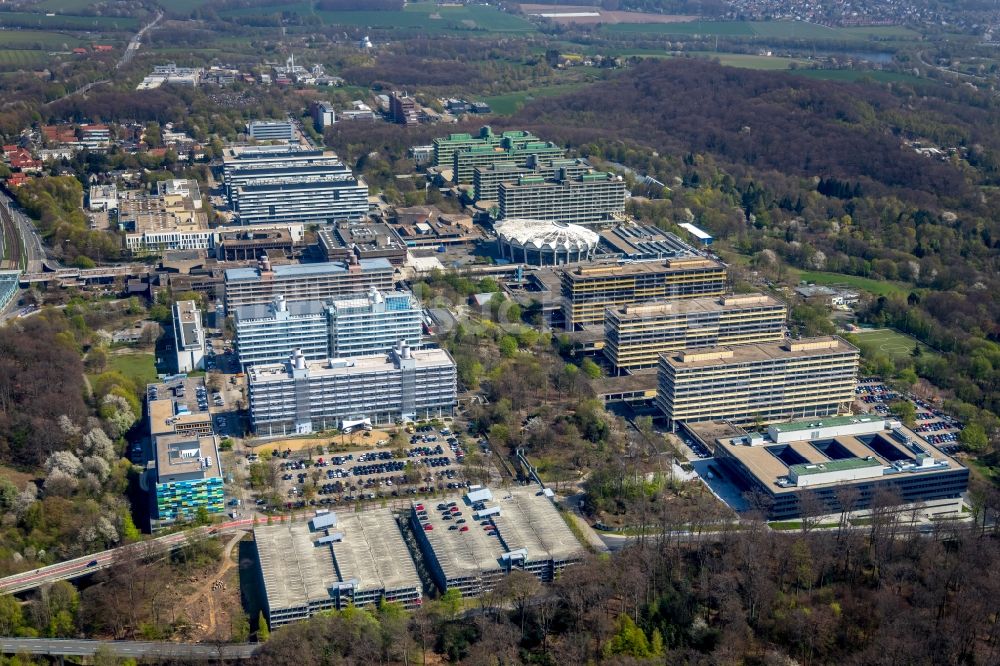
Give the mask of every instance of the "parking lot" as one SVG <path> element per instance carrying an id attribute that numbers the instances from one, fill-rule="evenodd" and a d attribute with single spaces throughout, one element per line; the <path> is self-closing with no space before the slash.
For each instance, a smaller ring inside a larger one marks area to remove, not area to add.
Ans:
<path id="1" fill-rule="evenodd" d="M 309 459 L 305 452 L 284 451 L 272 464 L 278 465 L 278 486 L 275 490 L 284 503 L 284 509 L 351 502 L 432 495 L 436 493 L 464 489 L 468 484 L 462 472 L 465 451 L 456 436 L 446 428 L 440 430 L 425 426 L 408 434 L 408 443 L 399 451 L 383 445 L 363 452 L 334 453 Z M 264 503 L 258 499 L 258 506 L 263 507 Z"/>
<path id="2" fill-rule="evenodd" d="M 857 399 L 863 403 L 872 412 L 885 416 L 891 413 L 889 405 L 897 400 L 910 400 L 916 406 L 916 415 L 914 431 L 922 438 L 945 453 L 951 455 L 962 449 L 957 436 L 963 425 L 959 421 L 924 401 L 908 395 L 903 395 L 887 386 L 881 380 L 869 378 L 860 381 L 856 390 Z"/>

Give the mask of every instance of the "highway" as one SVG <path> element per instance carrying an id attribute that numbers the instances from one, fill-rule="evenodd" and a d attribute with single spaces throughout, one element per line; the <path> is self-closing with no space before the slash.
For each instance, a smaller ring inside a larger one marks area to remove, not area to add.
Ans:
<path id="1" fill-rule="evenodd" d="M 60 580 L 68 580 L 84 576 L 112 566 L 116 558 L 133 553 L 137 557 L 148 555 L 151 547 L 153 553 L 159 554 L 171 551 L 184 545 L 190 537 L 203 538 L 235 530 L 249 530 L 253 524 L 252 517 L 207 527 L 202 527 L 175 533 L 149 540 L 87 555 L 37 569 L 16 574 L 0 579 L 0 593 L 12 594 L 22 592 Z M 282 520 L 284 517 L 275 517 L 271 520 Z"/>
<path id="2" fill-rule="evenodd" d="M 24 254 L 21 258 L 22 268 L 25 272 L 42 272 L 42 265 L 46 258 L 41 239 L 33 222 L 20 212 L 10 198 L 4 194 L 0 192 L 0 215 L 3 229 L 16 230 L 19 235 Z"/>
<path id="3" fill-rule="evenodd" d="M 130 61 L 141 46 L 141 39 L 145 33 L 151 29 L 163 18 L 163 12 L 158 12 L 155 18 L 149 23 L 142 27 L 134 37 L 129 42 L 121 58 L 114 68 L 117 70 Z"/>
<path id="4" fill-rule="evenodd" d="M 254 644 L 203 644 L 131 641 L 112 641 L 65 639 L 31 639 L 2 637 L 0 641 L 0 653 L 11 655 L 17 654 L 46 655 L 59 657 L 74 656 L 92 656 L 102 647 L 122 658 L 161 660 L 171 660 L 180 663 L 188 661 L 233 659 L 246 659 L 251 658 L 259 646 Z"/>

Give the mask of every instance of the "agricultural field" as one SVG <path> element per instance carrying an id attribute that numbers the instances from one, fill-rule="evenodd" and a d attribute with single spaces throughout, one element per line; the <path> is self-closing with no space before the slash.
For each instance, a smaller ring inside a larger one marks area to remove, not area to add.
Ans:
<path id="1" fill-rule="evenodd" d="M 301 2 L 293 4 L 273 4 L 229 10 L 219 13 L 228 17 L 264 16 L 283 12 L 319 16 L 325 24 L 361 28 L 416 30 L 429 33 L 466 32 L 471 30 L 496 33 L 524 33 L 536 31 L 535 25 L 523 18 L 501 11 L 495 7 L 478 5 L 458 6 L 441 6 L 431 3 L 408 4 L 402 11 L 315 11 L 312 2 Z"/>
<path id="2" fill-rule="evenodd" d="M 912 337 L 891 329 L 878 329 L 855 332 L 851 333 L 851 338 L 866 346 L 870 346 L 894 359 L 908 358 L 912 353 L 915 345 L 919 345 L 923 353 L 931 354 L 935 353 L 931 348 Z"/>
<path id="3" fill-rule="evenodd" d="M 9 70 L 40 67 L 50 60 L 50 56 L 45 52 L 37 50 L 15 49 L 0 49 L 0 69 Z"/>
<path id="4" fill-rule="evenodd" d="M 919 35 L 915 31 L 896 26 L 861 28 L 834 28 L 805 22 L 791 21 L 768 21 L 760 22 L 738 21 L 693 21 L 685 23 L 623 23 L 603 26 L 602 30 L 612 33 L 652 33 L 670 35 L 756 36 L 768 38 L 852 41 L 865 42 L 876 39 L 911 39 Z"/>
<path id="5" fill-rule="evenodd" d="M 130 17 L 78 16 L 60 14 L 55 16 L 47 16 L 42 13 L 14 12 L 0 12 L 0 26 L 62 30 L 117 31 L 131 31 L 137 28 L 139 24 L 139 19 Z"/>
<path id="6" fill-rule="evenodd" d="M 49 51 L 68 50 L 81 45 L 82 41 L 68 34 L 52 31 L 24 30 L 4 30 L 0 39 L 0 44 L 6 50 L 40 50 Z"/>
<path id="7" fill-rule="evenodd" d="M 803 66 L 809 64 L 806 60 L 784 57 L 743 54 L 733 54 L 709 52 L 689 52 L 698 57 L 704 57 L 714 60 L 725 66 L 761 70 L 788 70 L 792 65 Z"/>
<path id="8" fill-rule="evenodd" d="M 72 14 L 88 7 L 96 3 L 96 0 L 44 0 L 32 6 L 33 9 L 43 12 L 52 12 L 64 14 Z"/>

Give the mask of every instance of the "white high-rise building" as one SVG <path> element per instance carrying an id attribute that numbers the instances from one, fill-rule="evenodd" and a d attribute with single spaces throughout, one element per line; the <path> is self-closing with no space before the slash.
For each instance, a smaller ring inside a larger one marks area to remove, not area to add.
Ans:
<path id="1" fill-rule="evenodd" d="M 268 304 L 247 305 L 237 308 L 234 313 L 236 347 L 241 367 L 245 370 L 254 365 L 280 363 L 289 357 L 293 350 L 299 349 L 307 360 L 317 360 L 329 357 L 329 336 L 327 320 L 326 303 L 318 300 L 287 302 L 284 296 L 279 294 Z"/>
<path id="2" fill-rule="evenodd" d="M 333 301 L 328 309 L 330 350 L 330 357 L 337 358 L 366 356 L 386 353 L 402 340 L 412 347 L 421 345 L 421 309 L 417 300 L 411 293 L 403 291 L 381 292 L 373 288 L 365 294 Z"/>

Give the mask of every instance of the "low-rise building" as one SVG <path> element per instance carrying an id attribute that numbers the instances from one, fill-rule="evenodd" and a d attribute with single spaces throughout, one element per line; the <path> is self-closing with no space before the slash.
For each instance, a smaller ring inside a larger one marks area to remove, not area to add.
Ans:
<path id="1" fill-rule="evenodd" d="M 558 512 L 547 491 L 534 486 L 515 486 L 494 492 L 485 488 L 473 487 L 464 495 L 412 504 L 409 519 L 432 578 L 441 591 L 456 589 L 465 597 L 475 597 L 490 591 L 504 576 L 517 569 L 530 573 L 543 582 L 551 582 L 568 566 L 581 560 L 586 552 Z"/>
<path id="2" fill-rule="evenodd" d="M 249 138 L 253 140 L 261 140 L 268 141 L 272 140 L 287 141 L 293 141 L 295 138 L 295 128 L 291 121 L 274 121 L 262 120 L 260 121 L 250 121 L 246 126 L 246 132 Z"/>
<path id="3" fill-rule="evenodd" d="M 384 602 L 396 602 L 411 610 L 421 604 L 421 582 L 397 522 L 389 509 L 379 508 L 363 512 L 319 513 L 309 522 L 290 522 L 272 525 L 258 525 L 253 529 L 265 599 L 267 618 L 272 629 L 329 610 L 343 610 L 351 606 L 364 607 Z"/>
<path id="4" fill-rule="evenodd" d="M 125 231 L 125 247 L 134 254 L 159 253 L 169 250 L 208 250 L 214 247 L 217 237 L 217 232 L 208 228 L 198 183 L 186 178 L 157 182 L 154 191 L 122 192 L 118 195 L 119 224 Z"/>
<path id="5" fill-rule="evenodd" d="M 118 196 L 117 187 L 113 184 L 109 185 L 105 185 L 91 186 L 89 190 L 88 203 L 88 207 L 90 211 L 105 211 L 116 210 L 118 207 Z"/>
<path id="6" fill-rule="evenodd" d="M 251 422 L 258 435 L 266 437 L 308 433 L 335 428 L 344 428 L 363 423 L 386 424 L 402 419 L 438 418 L 452 414 L 456 401 L 457 378 L 454 360 L 444 349 L 412 350 L 404 343 L 386 355 L 310 362 L 299 352 L 285 364 L 252 366 L 247 372 Z"/>
<path id="7" fill-rule="evenodd" d="M 697 424 L 690 430 L 714 450 L 716 461 L 747 491 L 758 493 L 769 519 L 778 520 L 846 512 L 858 515 L 886 502 L 915 506 L 929 516 L 960 515 L 961 495 L 967 490 L 969 470 L 948 455 L 926 443 L 895 419 L 872 415 L 828 418 L 773 424 L 763 432 L 746 432 L 728 425 L 729 433 L 718 437 L 702 437 Z"/>
<path id="8" fill-rule="evenodd" d="M 347 222 L 339 222 L 331 227 L 320 230 L 317 235 L 320 252 L 325 261 L 349 261 L 352 255 L 358 260 L 367 259 L 384 258 L 397 267 L 404 265 L 407 258 L 407 250 L 406 245 L 394 229 L 383 222 L 354 224 Z"/>
<path id="9" fill-rule="evenodd" d="M 657 404 L 672 430 L 680 425 L 705 421 L 727 421 L 737 425 L 778 422 L 796 418 L 825 417 L 848 413 L 854 398 L 860 350 L 838 337 L 831 336 L 770 343 L 702 348 L 660 355 Z"/>
<path id="10" fill-rule="evenodd" d="M 204 369 L 205 341 L 201 318 L 201 312 L 194 301 L 176 301 L 173 306 L 173 325 L 177 372 L 184 373 Z"/>

